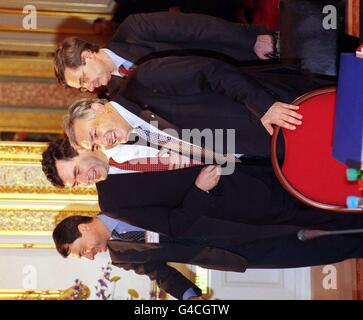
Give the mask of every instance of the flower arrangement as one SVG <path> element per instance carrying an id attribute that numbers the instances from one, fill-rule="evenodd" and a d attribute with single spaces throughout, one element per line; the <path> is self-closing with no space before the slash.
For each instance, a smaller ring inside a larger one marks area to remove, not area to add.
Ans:
<path id="1" fill-rule="evenodd" d="M 80 280 L 79 279 L 75 279 L 75 283 L 70 289 L 70 293 L 69 295 L 72 300 L 83 300 L 87 299 L 88 296 L 89 298 L 89 291 L 88 287 L 84 286 Z"/>
<path id="2" fill-rule="evenodd" d="M 106 267 L 102 267 L 102 277 L 96 281 L 97 283 L 94 287 L 96 291 L 96 295 L 99 300 L 114 300 L 115 298 L 116 286 L 118 281 L 122 278 L 118 276 L 111 276 L 112 267 L 110 261 Z M 82 295 L 82 282 L 77 278 L 73 287 L 74 291 L 72 298 L 75 300 L 81 300 L 84 295 Z M 139 295 L 137 291 L 133 289 L 129 289 L 127 293 L 131 296 L 126 299 L 131 300 L 138 299 Z"/>

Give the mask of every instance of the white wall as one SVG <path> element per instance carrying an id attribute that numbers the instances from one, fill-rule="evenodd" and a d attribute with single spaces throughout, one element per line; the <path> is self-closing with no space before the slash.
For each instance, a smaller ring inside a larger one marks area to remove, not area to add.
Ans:
<path id="1" fill-rule="evenodd" d="M 99 254 L 94 261 L 84 259 L 70 258 L 66 259 L 62 258 L 54 249 L 0 249 L 0 289 L 32 289 L 44 290 L 49 289 L 56 290 L 69 288 L 74 284 L 74 280 L 78 278 L 91 289 L 91 299 L 96 299 L 94 286 L 97 284 L 97 280 L 102 277 L 102 272 L 101 268 L 107 265 L 109 258 L 108 253 Z M 148 299 L 151 283 L 148 277 L 137 275 L 132 271 L 126 271 L 113 267 L 111 274 L 121 276 L 121 280 L 117 284 L 115 298 L 120 299 L 125 299 L 130 296 L 126 293 L 130 289 L 135 289 L 139 294 L 142 299 Z M 0 243 L 51 243 L 50 237 L 8 237 L 0 237 Z"/>
<path id="2" fill-rule="evenodd" d="M 210 271 L 210 285 L 214 293 L 212 298 L 220 299 L 243 300 L 307 300 L 311 299 L 310 268 L 298 268 L 296 269 L 252 269 L 248 270 L 244 273 Z"/>

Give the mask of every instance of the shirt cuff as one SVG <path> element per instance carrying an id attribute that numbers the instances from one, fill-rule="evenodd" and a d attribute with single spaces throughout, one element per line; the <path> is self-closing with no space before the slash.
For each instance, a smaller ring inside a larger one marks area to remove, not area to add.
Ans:
<path id="1" fill-rule="evenodd" d="M 187 289 L 184 293 L 182 297 L 183 300 L 187 300 L 191 297 L 194 296 L 198 296 L 193 289 L 194 288 L 190 288 L 188 289 Z"/>

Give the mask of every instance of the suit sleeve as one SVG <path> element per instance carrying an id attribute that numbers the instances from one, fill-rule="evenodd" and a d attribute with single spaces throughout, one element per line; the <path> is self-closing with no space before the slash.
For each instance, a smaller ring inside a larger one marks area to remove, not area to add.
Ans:
<path id="1" fill-rule="evenodd" d="M 208 214 L 212 195 L 209 194 L 201 190 L 194 185 L 185 196 L 182 203 L 179 206 L 171 208 L 159 206 L 154 206 L 131 208 L 118 208 L 116 203 L 111 207 L 106 208 L 101 204 L 101 208 L 104 213 L 114 218 L 119 219 L 133 225 L 152 231 L 166 234 L 174 236 L 180 236 L 187 232 L 190 227 L 202 216 Z"/>
<path id="2" fill-rule="evenodd" d="M 200 49 L 211 50 L 228 55 L 238 60 L 247 60 L 258 59 L 253 50 L 258 34 L 268 33 L 260 26 L 254 25 L 233 23 L 219 18 L 201 14 L 176 14 L 165 12 L 159 12 L 157 13 L 136 14 L 128 16 L 120 26 L 111 42 L 117 42 L 126 41 L 132 43 L 140 41 L 148 42 L 169 43 L 177 46 L 174 48 L 185 49 Z"/>
<path id="3" fill-rule="evenodd" d="M 240 69 L 227 63 L 215 59 L 200 57 L 167 57 L 146 62 L 136 70 L 131 81 L 136 81 L 154 92 L 169 96 L 190 96 L 205 93 L 207 94 L 212 92 L 228 96 L 231 99 L 241 104 L 241 107 L 245 107 L 259 117 L 263 116 L 270 107 L 276 102 L 276 98 L 263 86 L 251 76 L 245 73 Z"/>
<path id="4" fill-rule="evenodd" d="M 201 295 L 201 290 L 192 282 L 186 278 L 179 272 L 175 269 L 163 262 L 146 262 L 148 263 L 128 264 L 115 264 L 116 266 L 121 267 L 126 270 L 132 270 L 136 273 L 140 275 L 146 275 L 152 280 L 156 280 L 159 287 L 176 298 L 179 299 L 183 299 L 183 295 L 188 289 L 192 288 L 197 295 Z"/>

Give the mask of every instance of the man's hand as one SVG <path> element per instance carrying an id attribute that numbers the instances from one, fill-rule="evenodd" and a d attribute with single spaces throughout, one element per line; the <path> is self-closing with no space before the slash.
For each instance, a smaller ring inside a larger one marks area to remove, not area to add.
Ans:
<path id="1" fill-rule="evenodd" d="M 209 190 L 213 189 L 218 183 L 220 179 L 221 170 L 220 166 L 216 165 L 210 165 L 201 170 L 196 179 L 195 184 L 198 188 L 206 192 L 209 192 Z"/>
<path id="2" fill-rule="evenodd" d="M 270 35 L 258 35 L 256 41 L 254 48 L 254 52 L 258 57 L 259 58 L 263 60 L 267 60 L 270 58 L 265 55 L 272 53 L 273 53 L 274 50 L 273 45 L 273 37 Z"/>
<path id="3" fill-rule="evenodd" d="M 280 102 L 275 102 L 264 115 L 260 120 L 265 128 L 271 136 L 273 133 L 273 129 L 272 125 L 277 125 L 284 128 L 291 130 L 295 130 L 297 125 L 301 125 L 303 116 L 295 111 L 299 109 L 299 106 L 292 105 Z"/>

